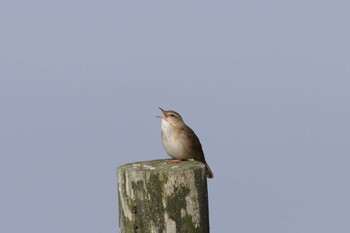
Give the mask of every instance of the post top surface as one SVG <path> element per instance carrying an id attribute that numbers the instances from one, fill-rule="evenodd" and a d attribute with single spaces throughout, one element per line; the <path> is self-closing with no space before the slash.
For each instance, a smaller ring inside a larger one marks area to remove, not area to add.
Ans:
<path id="1" fill-rule="evenodd" d="M 171 160 L 167 159 L 161 159 L 159 160 L 142 161 L 136 162 L 128 163 L 121 166 L 117 169 L 138 170 L 138 171 L 142 170 L 144 171 L 148 170 L 152 171 L 152 170 L 156 171 L 173 170 L 191 170 L 202 169 L 206 166 L 202 163 L 197 161 L 182 161 L 178 163 L 172 163 Z"/>

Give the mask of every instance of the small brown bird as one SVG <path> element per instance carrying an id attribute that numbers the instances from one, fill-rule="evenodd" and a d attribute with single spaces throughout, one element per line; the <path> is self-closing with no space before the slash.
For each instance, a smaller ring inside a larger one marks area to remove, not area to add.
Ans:
<path id="1" fill-rule="evenodd" d="M 210 168 L 205 159 L 201 144 L 198 138 L 194 132 L 190 127 L 185 124 L 181 116 L 176 112 L 172 110 L 164 110 L 159 107 L 159 109 L 163 112 L 162 121 L 161 126 L 162 130 L 161 135 L 162 143 L 165 150 L 170 157 L 174 158 L 173 162 L 179 162 L 183 160 L 192 159 L 199 161 L 205 164 L 208 178 L 213 178 L 213 174 Z"/>

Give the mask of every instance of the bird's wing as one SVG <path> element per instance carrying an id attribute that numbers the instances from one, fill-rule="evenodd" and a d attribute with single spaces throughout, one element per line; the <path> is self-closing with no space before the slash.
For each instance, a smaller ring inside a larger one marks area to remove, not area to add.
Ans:
<path id="1" fill-rule="evenodd" d="M 190 142 L 191 153 L 193 154 L 195 160 L 197 160 L 206 163 L 203 151 L 202 146 L 200 142 L 200 141 L 197 136 L 191 128 L 187 126 L 185 129 L 189 138 L 188 138 Z"/>

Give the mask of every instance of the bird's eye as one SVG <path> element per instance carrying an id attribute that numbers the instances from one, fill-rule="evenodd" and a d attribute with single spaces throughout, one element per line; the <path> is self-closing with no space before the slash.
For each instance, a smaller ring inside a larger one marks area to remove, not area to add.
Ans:
<path id="1" fill-rule="evenodd" d="M 171 118 L 172 117 L 176 116 L 174 114 L 170 114 Z"/>

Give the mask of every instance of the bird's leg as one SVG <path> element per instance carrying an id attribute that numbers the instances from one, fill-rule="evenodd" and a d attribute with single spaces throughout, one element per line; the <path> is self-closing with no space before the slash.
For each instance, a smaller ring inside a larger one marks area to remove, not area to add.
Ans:
<path id="1" fill-rule="evenodd" d="M 174 164 L 179 163 L 184 160 L 178 159 L 170 159 L 169 162 L 170 163 Z"/>

